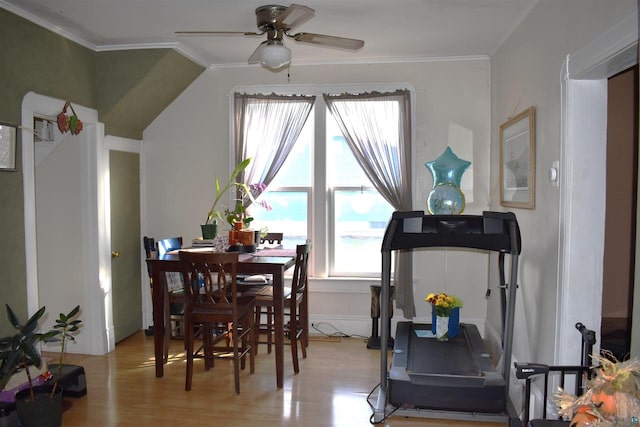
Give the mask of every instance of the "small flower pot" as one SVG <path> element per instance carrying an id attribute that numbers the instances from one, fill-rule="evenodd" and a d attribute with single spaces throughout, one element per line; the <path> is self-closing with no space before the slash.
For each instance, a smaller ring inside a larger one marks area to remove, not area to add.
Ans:
<path id="1" fill-rule="evenodd" d="M 217 235 L 217 223 L 213 223 L 209 224 L 202 224 L 201 226 L 202 238 L 205 239 L 213 239 L 218 236 Z"/>
<path id="2" fill-rule="evenodd" d="M 239 242 L 243 244 L 245 246 L 250 246 L 254 244 L 255 233 L 254 230 L 247 229 L 243 229 L 243 230 L 238 231 L 238 238 Z"/>

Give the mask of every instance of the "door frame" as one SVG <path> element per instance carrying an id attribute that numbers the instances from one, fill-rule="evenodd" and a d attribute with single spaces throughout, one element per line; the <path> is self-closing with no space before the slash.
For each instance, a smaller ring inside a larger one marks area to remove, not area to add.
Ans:
<path id="1" fill-rule="evenodd" d="M 568 56 L 563 65 L 561 79 L 561 113 L 560 184 L 559 235 L 557 303 L 554 364 L 574 364 L 579 362 L 579 356 L 573 347 L 564 344 L 572 341 L 575 334 L 575 323 L 580 322 L 599 333 L 601 324 L 601 305 L 604 244 L 604 227 L 605 207 L 603 201 L 605 195 L 606 165 L 607 79 L 612 76 L 638 63 L 638 27 L 635 14 L 625 18 L 586 46 Z M 594 354 L 599 354 L 599 342 L 594 349 Z"/>
<path id="2" fill-rule="evenodd" d="M 96 110 L 74 104 L 75 111 L 82 119 L 88 142 L 86 164 L 81 165 L 83 173 L 89 178 L 84 184 L 82 197 L 86 201 L 89 214 L 80 231 L 86 245 L 83 249 L 85 256 L 85 263 L 82 267 L 85 280 L 81 307 L 83 320 L 83 331 L 72 351 L 85 354 L 102 355 L 114 349 L 113 325 L 111 318 L 111 302 L 110 235 L 107 218 L 109 189 L 108 176 L 108 154 L 104 145 L 104 125 L 98 121 L 98 114 Z M 30 92 L 25 95 L 22 104 L 22 131 L 21 135 L 25 234 L 25 245 L 27 304 L 29 317 L 40 308 L 37 262 L 37 249 L 35 179 L 33 124 L 34 116 L 56 117 L 66 101 Z"/>

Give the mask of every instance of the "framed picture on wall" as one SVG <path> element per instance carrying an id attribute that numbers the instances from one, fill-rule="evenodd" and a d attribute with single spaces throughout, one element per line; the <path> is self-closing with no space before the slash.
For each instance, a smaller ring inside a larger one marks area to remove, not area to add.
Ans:
<path id="1" fill-rule="evenodd" d="M 17 127 L 6 123 L 0 123 L 0 170 L 9 171 L 16 171 L 16 145 Z"/>
<path id="2" fill-rule="evenodd" d="M 501 206 L 529 209 L 534 209 L 535 205 L 535 107 L 531 107 L 513 117 L 500 126 L 500 194 Z"/>

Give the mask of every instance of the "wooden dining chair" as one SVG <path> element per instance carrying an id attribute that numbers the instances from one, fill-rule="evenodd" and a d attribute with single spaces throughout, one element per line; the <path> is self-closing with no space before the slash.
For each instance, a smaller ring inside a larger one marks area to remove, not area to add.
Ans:
<path id="1" fill-rule="evenodd" d="M 167 238 L 156 241 L 156 248 L 159 256 L 162 256 L 171 251 L 178 250 L 182 248 L 183 241 L 183 237 L 174 237 L 170 238 Z"/>
<path id="2" fill-rule="evenodd" d="M 308 302 L 308 261 L 312 246 L 310 242 L 296 246 L 296 260 L 290 288 L 285 287 L 285 321 L 284 334 L 288 337 L 291 347 L 294 372 L 299 374 L 298 345 L 299 341 L 303 359 L 307 357 L 309 323 Z M 273 301 L 272 286 L 253 286 L 245 291 L 242 295 L 255 295 L 256 300 L 255 323 L 257 333 L 266 335 L 269 352 L 273 339 L 274 330 L 273 319 Z M 262 307 L 267 308 L 267 324 L 262 324 Z"/>
<path id="3" fill-rule="evenodd" d="M 202 252 L 192 252 L 184 250 L 179 252 L 186 300 L 185 307 L 185 339 L 187 358 L 185 390 L 190 390 L 192 385 L 195 335 L 194 330 L 199 325 L 202 329 L 202 333 L 205 371 L 213 367 L 215 351 L 233 352 L 235 392 L 240 394 L 240 370 L 245 368 L 246 355 L 249 356 L 251 374 L 255 372 L 255 341 L 254 320 L 255 296 L 239 295 L 237 291 L 237 274 L 238 253 Z M 225 342 L 226 346 L 215 346 L 221 342 Z"/>
<path id="4" fill-rule="evenodd" d="M 164 307 L 165 330 L 164 333 L 164 358 L 165 364 L 168 360 L 170 338 L 184 339 L 184 297 L 182 279 L 181 273 L 171 272 L 166 272 L 163 278 L 165 280 Z M 162 256 L 171 251 L 182 249 L 182 237 L 174 237 L 158 240 L 155 245 L 158 256 Z"/>
<path id="5" fill-rule="evenodd" d="M 271 353 L 273 342 L 272 338 L 272 334 L 267 334 L 268 329 L 267 325 L 271 325 L 273 322 L 273 307 L 265 307 L 265 314 L 267 318 L 267 322 L 259 331 L 259 333 L 262 332 L 267 335 L 267 341 L 257 343 L 266 343 L 268 346 L 268 353 Z M 280 232 L 268 232 L 260 237 L 260 244 L 263 245 L 267 244 L 272 245 L 276 244 L 281 246 L 284 236 L 284 234 Z M 262 318 L 262 306 L 258 305 L 256 307 L 257 312 L 256 313 L 257 318 Z"/>
<path id="6" fill-rule="evenodd" d="M 169 342 L 172 337 L 182 339 L 184 334 L 183 330 L 184 322 L 183 316 L 184 306 L 184 297 L 182 291 L 182 277 L 181 273 L 167 272 L 160 279 L 164 281 L 164 322 L 165 326 L 164 335 L 164 363 L 168 362 L 169 346 Z M 157 242 L 152 238 L 145 236 L 143 240 L 147 258 L 164 255 L 170 251 L 182 248 L 182 237 L 177 237 L 162 239 Z M 150 279 L 150 284 L 153 289 L 154 285 L 151 280 L 151 274 L 149 271 Z"/>
<path id="7" fill-rule="evenodd" d="M 268 232 L 264 237 L 260 237 L 260 244 L 264 244 L 268 242 L 270 244 L 281 244 L 283 239 L 283 233 L 272 232 Z"/>

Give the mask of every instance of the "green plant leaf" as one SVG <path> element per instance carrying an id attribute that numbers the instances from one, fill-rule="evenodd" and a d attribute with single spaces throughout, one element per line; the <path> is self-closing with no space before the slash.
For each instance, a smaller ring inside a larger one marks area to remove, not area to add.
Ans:
<path id="1" fill-rule="evenodd" d="M 26 362 L 28 362 L 39 368 L 40 368 L 41 364 L 41 358 L 37 348 L 32 342 L 25 341 L 21 345 L 21 349 L 27 359 Z"/>
<path id="2" fill-rule="evenodd" d="M 249 165 L 252 159 L 251 158 L 247 158 L 237 165 L 231 175 L 230 181 L 231 180 L 235 180 L 240 173 Z"/>
<path id="3" fill-rule="evenodd" d="M 213 203 L 209 212 L 205 223 L 209 224 L 216 218 L 223 220 L 224 218 L 223 214 L 219 211 L 215 209 L 222 197 L 230 188 L 241 184 L 234 181 L 237 177 L 250 163 L 252 159 L 248 158 L 238 164 L 234 169 L 231 175 L 229 180 L 224 187 L 221 188 L 220 183 L 218 177 L 215 178 L 215 185 L 216 195 Z"/>
<path id="4" fill-rule="evenodd" d="M 33 332 L 38 327 L 38 323 L 40 319 L 44 314 L 46 310 L 46 306 L 42 306 L 31 318 L 30 317 L 26 324 L 21 330 L 24 335 L 29 334 Z"/>
<path id="5" fill-rule="evenodd" d="M 14 313 L 10 306 L 6 304 L 7 315 L 12 326 L 17 329 L 21 329 L 22 327 L 21 323 Z"/>
<path id="6" fill-rule="evenodd" d="M 66 320 L 72 318 L 79 313 L 80 307 L 78 304 L 76 307 L 69 312 L 66 316 Z M 76 322 L 80 322 L 78 319 Z"/>

